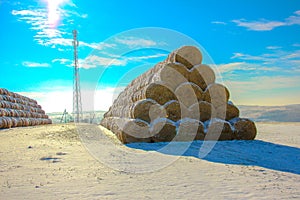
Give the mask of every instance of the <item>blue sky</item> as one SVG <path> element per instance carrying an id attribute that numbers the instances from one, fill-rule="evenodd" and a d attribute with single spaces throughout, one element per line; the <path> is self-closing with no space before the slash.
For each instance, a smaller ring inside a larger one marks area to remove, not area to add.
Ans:
<path id="1" fill-rule="evenodd" d="M 181 1 L 172 0 L 156 1 L 122 1 L 32 0 L 16 1 L 0 0 L 0 23 L 1 27 L 0 38 L 0 59 L 1 73 L 0 86 L 8 89 L 37 99 L 47 112 L 61 111 L 65 108 L 71 111 L 72 107 L 72 80 L 73 76 L 72 61 L 73 57 L 72 44 L 72 30 L 77 28 L 79 35 L 79 56 L 82 88 L 95 89 L 95 109 L 107 109 L 116 93 L 133 78 L 165 58 L 169 51 L 183 44 L 193 41 L 201 45 L 201 50 L 205 51 L 203 60 L 210 64 L 231 92 L 231 99 L 235 104 L 252 105 L 279 105 L 300 103 L 300 1 L 290 0 L 279 0 L 275 2 L 266 0 L 228 1 L 203 1 L 199 0 Z M 82 91 L 84 95 L 91 91 Z M 157 27 L 150 29 L 146 27 Z"/>

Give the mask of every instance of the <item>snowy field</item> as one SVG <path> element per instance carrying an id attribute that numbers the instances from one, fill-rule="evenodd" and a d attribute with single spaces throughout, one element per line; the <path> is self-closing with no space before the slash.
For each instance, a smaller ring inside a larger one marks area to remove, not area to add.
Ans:
<path id="1" fill-rule="evenodd" d="M 232 141 L 216 143 L 211 151 L 205 157 L 200 148 L 204 142 L 180 143 L 134 144 L 122 145 L 116 139 L 112 137 L 110 132 L 101 127 L 95 126 L 83 128 L 80 140 L 74 124 L 59 124 L 43 126 L 10 129 L 0 131 L 0 199 L 197 199 L 201 198 L 214 199 L 300 199 L 300 193 L 300 123 L 257 123 L 258 133 L 256 141 Z M 147 172 L 138 171 L 148 165 Z M 142 162 L 149 154 L 151 159 L 146 162 Z M 116 165 L 120 167 L 121 171 L 115 170 Z M 208 141 L 207 148 L 211 147 Z"/>

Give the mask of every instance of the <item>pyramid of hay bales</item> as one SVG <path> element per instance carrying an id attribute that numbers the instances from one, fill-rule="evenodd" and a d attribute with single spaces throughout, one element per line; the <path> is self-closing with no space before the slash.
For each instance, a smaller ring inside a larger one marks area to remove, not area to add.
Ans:
<path id="1" fill-rule="evenodd" d="M 230 94 L 227 88 L 223 85 L 215 82 L 215 72 L 207 65 L 201 64 L 202 60 L 202 54 L 196 47 L 190 46 L 185 46 L 176 50 L 169 55 L 166 60 L 157 64 L 152 68 L 132 81 L 119 95 L 101 121 L 101 125 L 112 131 L 123 143 L 140 142 L 158 142 L 179 141 L 204 140 L 231 140 L 235 139 L 244 140 L 251 140 L 255 138 L 256 134 L 256 128 L 254 122 L 248 119 L 239 118 L 239 109 L 229 101 Z"/>
<path id="2" fill-rule="evenodd" d="M 26 126 L 32 126 L 36 125 L 51 124 L 52 122 L 45 113 L 45 112 L 40 105 L 38 105 L 37 101 L 33 99 L 24 96 L 13 92 L 11 92 L 4 88 L 0 88 L 0 129 L 5 128 L 17 127 Z"/>

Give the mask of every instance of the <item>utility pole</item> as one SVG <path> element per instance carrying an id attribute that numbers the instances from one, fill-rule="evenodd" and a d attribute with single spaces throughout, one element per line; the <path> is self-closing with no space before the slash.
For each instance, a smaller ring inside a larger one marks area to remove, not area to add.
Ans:
<path id="1" fill-rule="evenodd" d="M 80 122 L 82 118 L 82 105 L 81 98 L 80 83 L 79 68 L 78 57 L 78 53 L 77 49 L 79 45 L 79 41 L 77 39 L 77 30 L 73 30 L 73 38 L 74 56 L 74 68 L 73 87 L 73 108 L 74 122 Z"/>

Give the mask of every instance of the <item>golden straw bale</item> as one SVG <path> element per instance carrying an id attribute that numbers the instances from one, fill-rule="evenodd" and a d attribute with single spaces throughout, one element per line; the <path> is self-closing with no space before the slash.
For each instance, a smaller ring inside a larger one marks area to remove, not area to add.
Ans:
<path id="1" fill-rule="evenodd" d="M 230 96 L 229 93 L 228 89 L 224 86 L 220 84 L 216 83 L 213 83 L 208 86 L 204 92 L 204 100 L 210 103 L 216 108 L 222 105 L 226 105 L 228 101 Z"/>
<path id="2" fill-rule="evenodd" d="M 198 120 L 189 118 L 184 118 L 179 121 L 179 125 L 176 137 L 175 136 L 174 141 L 185 141 L 200 140 L 204 140 L 204 126 L 202 122 Z"/>
<path id="3" fill-rule="evenodd" d="M 179 102 L 187 107 L 189 107 L 194 104 L 203 99 L 203 93 L 202 89 L 195 84 L 190 82 L 185 82 L 177 87 L 175 91 L 175 94 Z"/>
<path id="4" fill-rule="evenodd" d="M 218 118 L 227 120 L 227 121 L 232 119 L 235 118 L 239 117 L 239 109 L 234 105 L 230 102 L 228 103 L 226 104 L 228 105 L 222 105 L 216 108 L 216 117 Z"/>
<path id="5" fill-rule="evenodd" d="M 234 137 L 232 128 L 229 122 L 219 119 L 215 118 L 211 120 L 209 120 L 205 122 L 206 130 L 205 140 L 232 140 Z"/>
<path id="6" fill-rule="evenodd" d="M 187 67 L 189 69 L 191 69 L 194 65 L 201 64 L 202 60 L 202 55 L 201 53 L 196 47 L 192 46 L 183 46 L 169 54 L 168 59 L 167 57 L 166 62 L 170 62 L 173 63 L 177 62 L 181 63 Z"/>
<path id="7" fill-rule="evenodd" d="M 149 124 L 146 122 L 142 120 L 136 119 L 120 118 L 116 117 L 110 117 L 108 121 L 106 122 L 102 120 L 101 124 L 103 125 L 114 133 L 119 139 L 122 143 L 143 142 L 150 142 L 151 140 L 151 136 L 149 132 Z"/>
<path id="8" fill-rule="evenodd" d="M 190 117 L 191 118 L 197 119 L 203 122 L 207 120 L 211 119 L 214 112 L 214 107 L 210 103 L 203 101 L 199 101 L 201 102 L 196 103 L 189 107 Z"/>
<path id="9" fill-rule="evenodd" d="M 155 101 L 151 99 L 144 99 L 128 105 L 126 106 L 111 107 L 110 111 L 106 114 L 105 113 L 105 117 L 123 117 L 127 118 L 140 119 L 149 122 L 149 123 L 157 118 L 165 117 L 166 116 L 166 112 L 162 106 L 161 106 Z"/>
<path id="10" fill-rule="evenodd" d="M 11 128 L 13 124 L 12 119 L 9 117 L 4 117 L 4 118 L 6 121 L 6 128 Z"/>
<path id="11" fill-rule="evenodd" d="M 175 95 L 172 91 L 162 84 L 158 83 L 153 83 L 149 85 L 148 85 L 146 90 L 145 90 L 143 95 L 142 93 L 138 99 L 138 100 L 143 99 L 147 99 L 147 98 L 155 100 L 158 104 L 162 105 L 166 103 L 171 100 L 177 100 L 177 99 Z"/>
<path id="12" fill-rule="evenodd" d="M 175 100 L 172 100 L 168 102 L 163 106 L 167 114 L 167 118 L 173 121 L 177 121 L 181 119 L 181 108 L 179 102 Z M 164 116 L 160 117 L 163 118 L 163 117 Z"/>
<path id="13" fill-rule="evenodd" d="M 4 88 L 0 88 L 0 94 L 3 95 L 7 95 L 8 94 L 8 90 Z"/>
<path id="14" fill-rule="evenodd" d="M 207 65 L 201 64 L 202 65 L 197 65 L 195 66 L 191 69 L 189 77 L 189 81 L 194 83 L 199 86 L 202 90 L 204 90 L 208 87 L 207 86 L 214 83 L 216 78 L 215 75 L 214 70 L 213 72 L 212 68 Z"/>
<path id="15" fill-rule="evenodd" d="M 176 135 L 176 126 L 174 122 L 166 118 L 161 118 L 156 120 L 151 124 L 150 131 L 150 132 L 152 136 L 152 141 L 155 142 L 167 142 L 172 141 L 172 140 Z"/>
<path id="16" fill-rule="evenodd" d="M 153 78 L 152 82 L 163 82 L 167 88 L 168 87 L 171 91 L 175 91 L 175 89 L 181 84 L 188 81 L 189 74 L 189 70 L 183 65 L 179 63 L 167 63 L 159 72 L 153 76 Z"/>
<path id="17" fill-rule="evenodd" d="M 3 120 L 3 117 L 0 117 L 0 129 L 5 128 L 4 126 L 5 124 Z M 0 89 L 1 89 L 1 88 L 0 87 Z"/>
<path id="18" fill-rule="evenodd" d="M 241 118 L 235 118 L 229 121 L 232 125 L 234 128 L 234 139 L 243 140 L 252 140 L 256 137 L 257 131 L 256 127 L 254 122 L 249 119 Z"/>
<path id="19" fill-rule="evenodd" d="M 12 125 L 12 127 L 17 127 L 18 123 L 18 122 L 17 118 L 13 117 L 11 117 Z"/>

